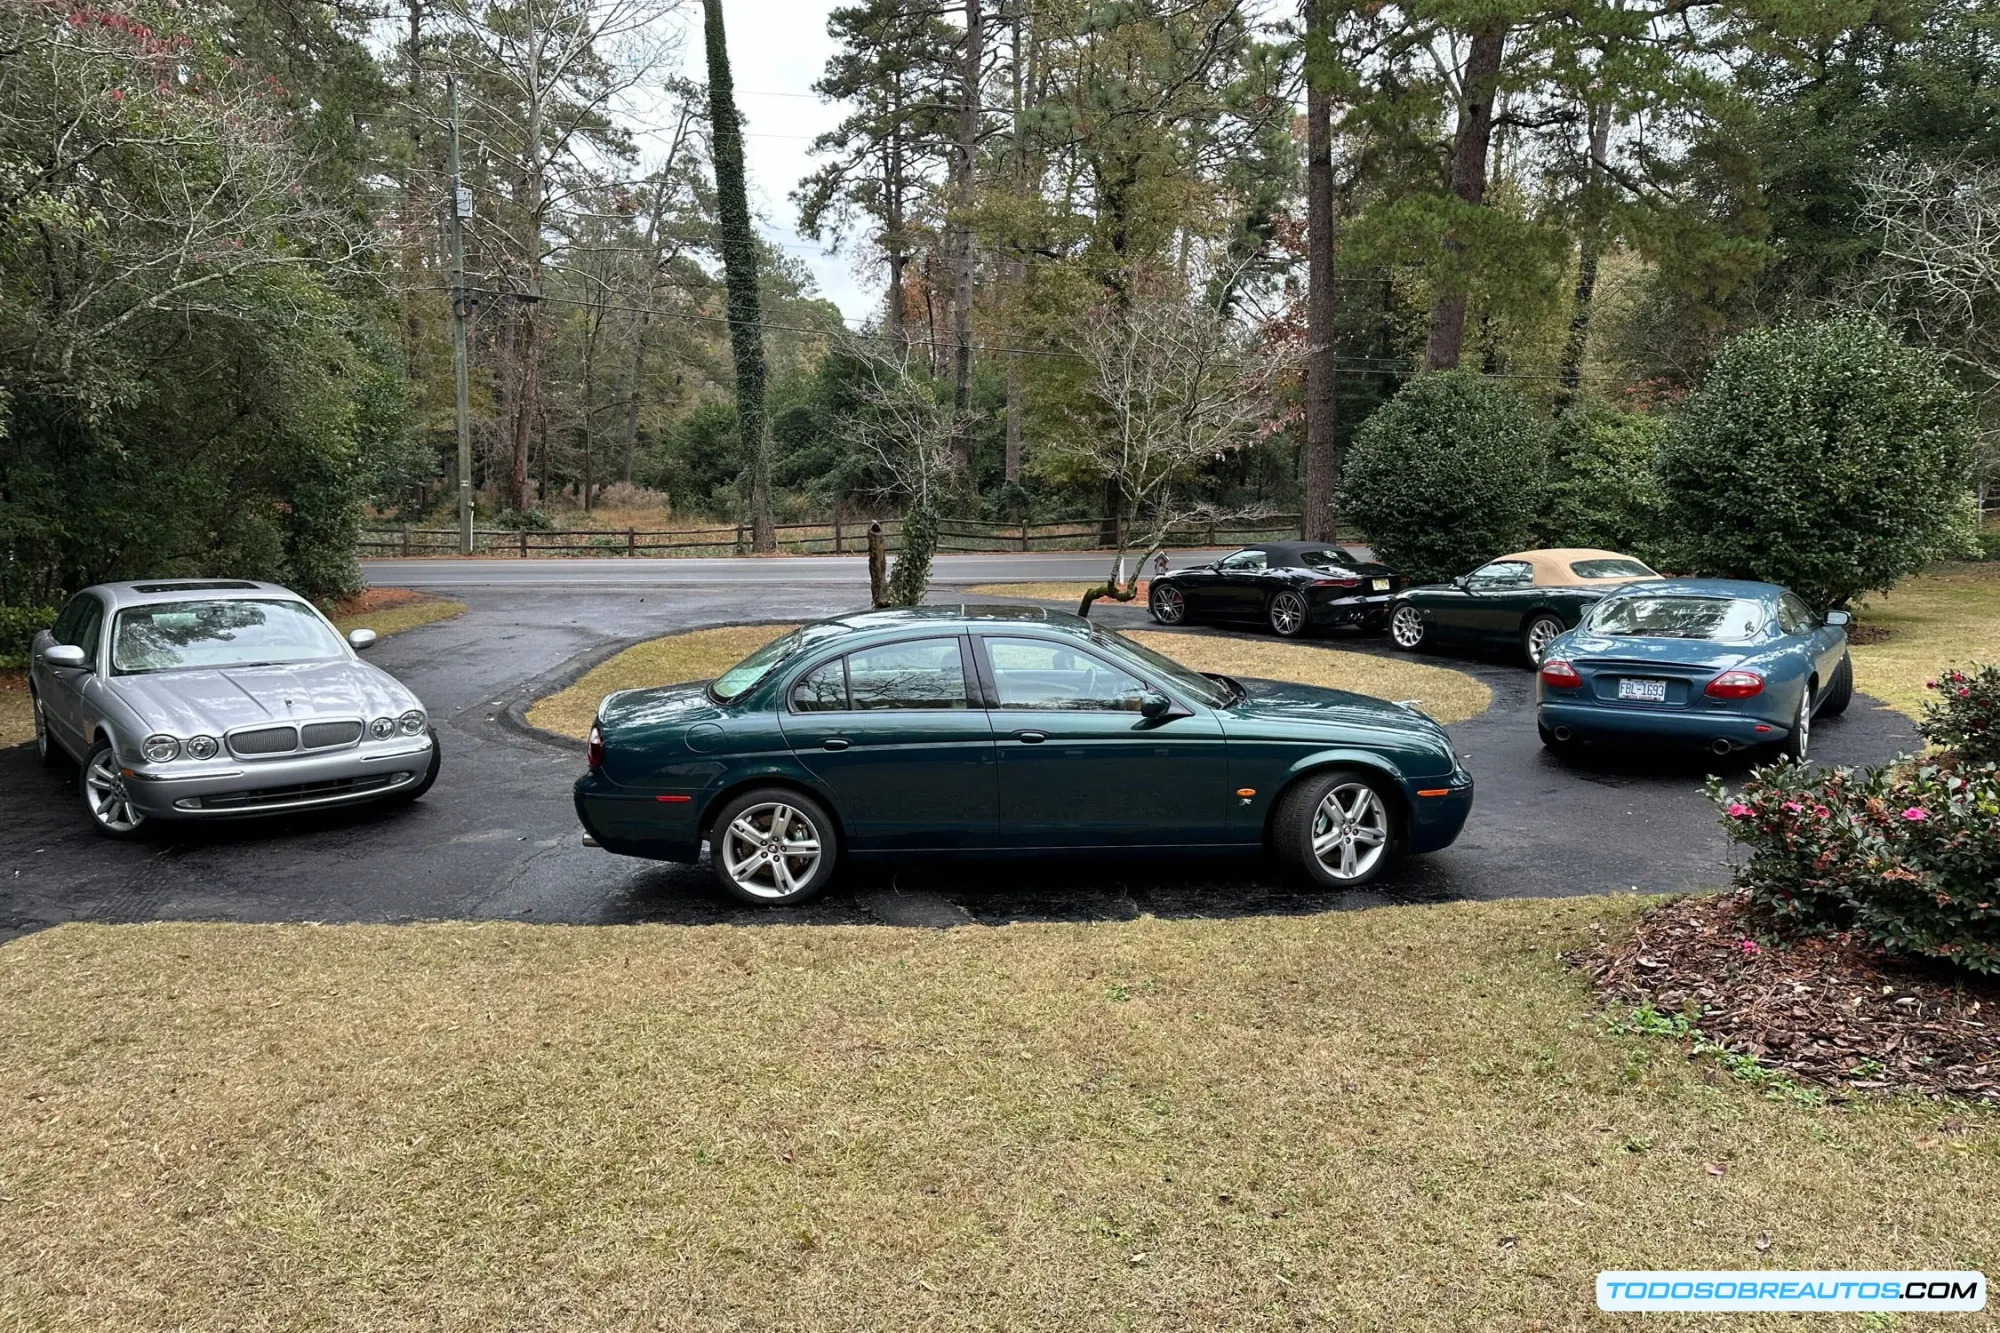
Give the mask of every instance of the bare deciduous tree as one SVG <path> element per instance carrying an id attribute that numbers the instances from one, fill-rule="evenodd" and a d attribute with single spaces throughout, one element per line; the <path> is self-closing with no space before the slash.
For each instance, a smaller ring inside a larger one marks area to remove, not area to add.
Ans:
<path id="1" fill-rule="evenodd" d="M 1219 517 L 1214 507 L 1191 494 L 1189 484 L 1204 465 L 1220 461 L 1260 440 L 1274 418 L 1277 383 L 1295 365 L 1296 353 L 1265 344 L 1223 310 L 1172 280 L 1143 274 L 1127 282 L 1128 300 L 1093 310 L 1073 339 L 1073 348 L 1089 366 L 1086 393 L 1096 409 L 1093 419 L 1043 445 L 1042 464 L 1108 481 L 1120 499 L 1114 559 L 1105 582 L 1085 591 L 1078 612 L 1085 615 L 1099 597 L 1128 602 L 1136 595 L 1140 572 L 1162 551 L 1174 528 Z M 1233 284 L 1219 280 L 1209 288 L 1226 293 Z"/>
<path id="2" fill-rule="evenodd" d="M 850 416 L 845 426 L 853 443 L 889 478 L 892 495 L 906 503 L 901 548 L 887 583 L 889 605 L 917 605 L 926 591 L 936 542 L 940 507 L 961 469 L 957 445 L 974 419 L 954 406 L 949 385 L 939 381 L 914 362 L 912 349 L 906 347 L 889 352 L 856 341 L 847 351 L 862 367 L 861 409 Z"/>

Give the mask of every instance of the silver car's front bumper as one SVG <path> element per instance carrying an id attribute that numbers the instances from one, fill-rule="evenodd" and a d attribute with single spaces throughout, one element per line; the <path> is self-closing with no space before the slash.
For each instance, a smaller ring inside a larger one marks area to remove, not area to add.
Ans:
<path id="1" fill-rule="evenodd" d="M 421 781 L 432 760 L 433 743 L 428 736 L 393 744 L 367 744 L 330 753 L 248 761 L 232 758 L 124 768 L 126 788 L 135 807 L 147 817 L 168 820 L 255 815 L 360 802 L 383 797 Z"/>

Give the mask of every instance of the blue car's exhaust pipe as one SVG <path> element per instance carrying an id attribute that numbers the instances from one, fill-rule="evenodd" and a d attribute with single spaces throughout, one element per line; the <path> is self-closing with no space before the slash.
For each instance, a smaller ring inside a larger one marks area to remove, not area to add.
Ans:
<path id="1" fill-rule="evenodd" d="M 1731 753 L 1735 747 L 1734 743 L 1728 739 L 1718 737 L 1712 743 L 1711 748 L 1713 753 L 1719 756 L 1725 756 Z"/>

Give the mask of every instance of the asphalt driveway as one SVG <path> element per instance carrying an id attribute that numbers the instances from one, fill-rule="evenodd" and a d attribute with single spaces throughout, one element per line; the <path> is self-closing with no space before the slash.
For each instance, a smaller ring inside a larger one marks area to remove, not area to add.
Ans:
<path id="1" fill-rule="evenodd" d="M 1298 885 L 1262 861 L 1093 859 L 1061 863 L 932 864 L 848 873 L 824 898 L 798 909 L 744 910 L 719 892 L 706 868 L 642 863 L 582 847 L 568 794 L 582 761 L 578 749 L 530 733 L 514 719 L 526 703 L 626 641 L 708 624 L 821 617 L 857 603 L 848 580 L 648 583 L 458 578 L 440 565 L 436 589 L 469 604 L 466 616 L 382 641 L 371 659 L 409 683 L 429 706 L 446 747 L 443 773 L 429 797 L 411 808 L 170 830 L 140 844 L 109 843 L 87 827 L 69 771 L 43 771 L 27 745 L 0 751 L 0 938 L 71 920 L 401 921 L 442 918 L 567 922 L 886 922 L 901 924 L 1317 911 L 1393 902 L 1687 889 L 1723 881 L 1730 851 L 1701 788 L 1710 761 L 1562 764 L 1542 750 L 1532 725 L 1532 675 L 1513 664 L 1432 659 L 1476 674 L 1495 694 L 1489 712 L 1449 729 L 1480 785 L 1475 811 L 1458 844 L 1444 852 L 1407 861 L 1366 892 L 1327 894 Z M 1858 696 L 1848 715 L 1815 728 L 1820 760 L 1830 763 L 1878 762 L 1917 743 L 1909 721 Z M 1147 624 L 1142 610 L 1117 606 L 1097 613 L 1112 626 Z M 422 564 L 377 581 L 429 587 Z M 1335 646 L 1387 651 L 1378 640 L 1335 640 Z"/>

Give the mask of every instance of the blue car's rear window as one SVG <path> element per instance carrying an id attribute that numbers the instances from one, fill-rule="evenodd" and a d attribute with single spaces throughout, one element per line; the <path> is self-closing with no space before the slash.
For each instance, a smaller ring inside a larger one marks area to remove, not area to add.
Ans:
<path id="1" fill-rule="evenodd" d="M 1765 603 L 1752 599 L 1679 595 L 1638 595 L 1612 598 L 1600 603 L 1590 618 L 1590 628 L 1601 635 L 1625 637 L 1664 637 L 1732 642 L 1750 639 L 1762 629 L 1769 615 Z"/>

